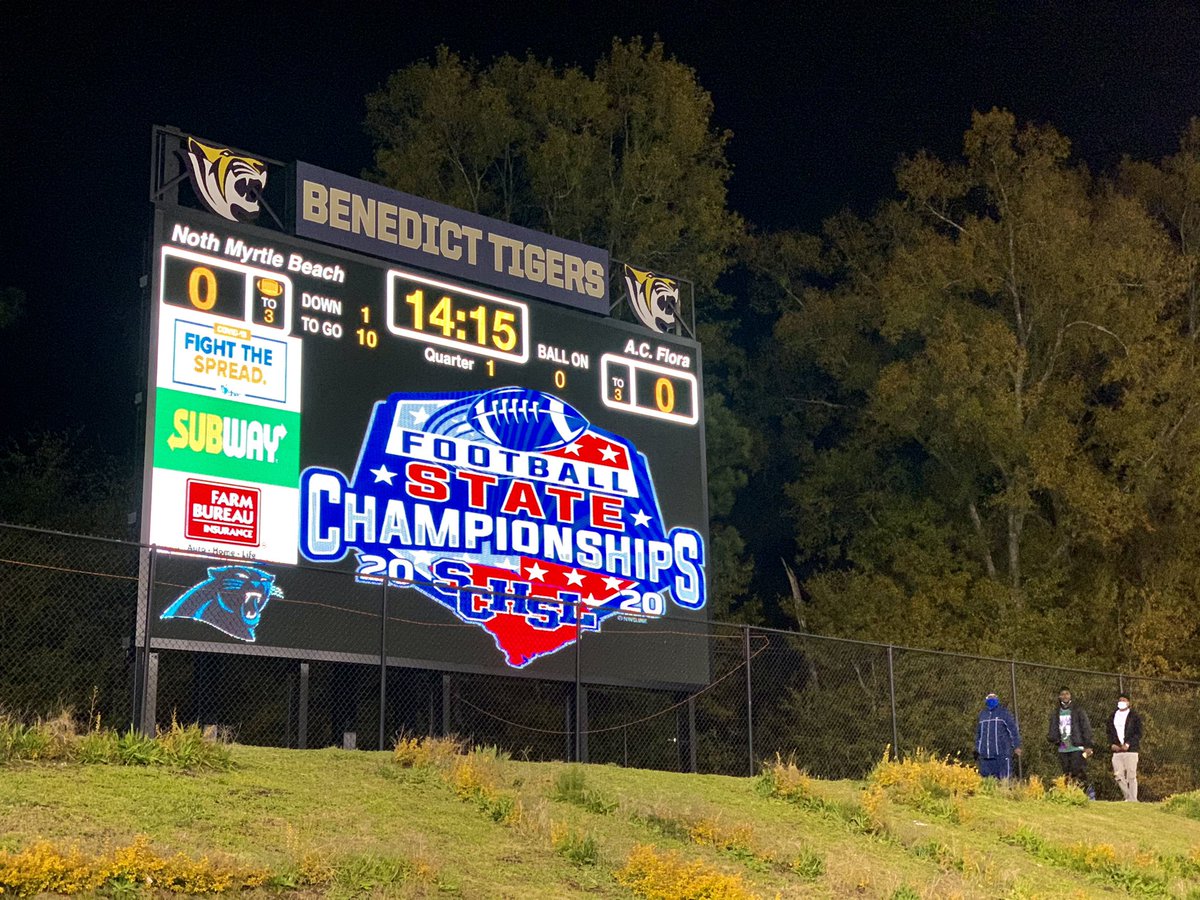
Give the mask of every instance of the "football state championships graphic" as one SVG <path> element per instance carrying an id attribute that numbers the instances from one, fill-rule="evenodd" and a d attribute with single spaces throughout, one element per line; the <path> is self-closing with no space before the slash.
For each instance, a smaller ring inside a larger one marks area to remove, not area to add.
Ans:
<path id="1" fill-rule="evenodd" d="M 693 611 L 705 605 L 705 548 L 697 530 L 665 526 L 646 459 L 629 440 L 596 427 L 560 397 L 517 386 L 482 391 L 450 393 L 396 393 L 376 404 L 353 475 L 312 466 L 301 475 L 301 555 L 315 562 L 333 562 L 354 552 L 360 581 L 403 580 L 461 620 L 488 631 L 508 666 L 519 668 L 573 644 L 584 631 L 597 632 L 610 616 L 637 623 L 665 615 L 667 600 Z"/>
<path id="2" fill-rule="evenodd" d="M 255 642 L 255 630 L 261 622 L 262 614 L 270 599 L 283 597 L 283 591 L 274 584 L 276 576 L 261 569 L 247 566 L 220 566 L 207 569 L 208 577 L 188 590 L 163 611 L 159 618 L 191 619 L 206 623 L 232 637 L 247 642 Z"/>

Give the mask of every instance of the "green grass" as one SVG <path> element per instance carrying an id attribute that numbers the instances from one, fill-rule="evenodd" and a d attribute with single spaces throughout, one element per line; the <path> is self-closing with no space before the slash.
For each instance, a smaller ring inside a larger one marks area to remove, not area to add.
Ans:
<path id="1" fill-rule="evenodd" d="M 81 732 L 69 712 L 65 711 L 54 718 L 28 723 L 0 713 L 0 765 L 23 761 L 40 761 L 77 762 L 92 765 L 168 766 L 183 769 L 228 769 L 231 764 L 229 746 L 225 742 L 206 736 L 197 725 L 182 726 L 174 721 L 153 738 L 131 730 L 123 733 L 99 727 Z"/>
<path id="2" fill-rule="evenodd" d="M 254 896 L 616 898 L 636 896 L 616 878 L 638 846 L 737 878 L 757 897 L 1035 898 L 1200 896 L 1200 823 L 1165 804 L 1088 803 L 1082 807 L 1014 798 L 999 790 L 959 798 L 956 817 L 937 816 L 863 783 L 808 780 L 785 796 L 771 790 L 769 779 L 698 776 L 600 766 L 524 763 L 490 752 L 434 758 L 422 765 L 403 766 L 389 753 L 260 749 L 228 746 L 229 768 L 118 766 L 43 759 L 0 765 L 0 850 L 15 854 L 41 840 L 94 853 L 146 834 L 159 854 L 221 859 L 273 873 L 266 886 L 247 893 Z"/>
<path id="3" fill-rule="evenodd" d="M 1168 797 L 1164 804 L 1164 808 L 1173 813 L 1193 819 L 1200 820 L 1200 791 L 1193 791 Z"/>

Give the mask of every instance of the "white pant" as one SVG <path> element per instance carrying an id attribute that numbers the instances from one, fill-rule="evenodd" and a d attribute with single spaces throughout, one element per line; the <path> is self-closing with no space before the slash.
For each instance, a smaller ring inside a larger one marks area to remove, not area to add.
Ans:
<path id="1" fill-rule="evenodd" d="M 1113 752 L 1112 761 L 1115 780 L 1126 801 L 1137 802 L 1138 787 L 1137 782 L 1137 774 L 1138 752 Z"/>

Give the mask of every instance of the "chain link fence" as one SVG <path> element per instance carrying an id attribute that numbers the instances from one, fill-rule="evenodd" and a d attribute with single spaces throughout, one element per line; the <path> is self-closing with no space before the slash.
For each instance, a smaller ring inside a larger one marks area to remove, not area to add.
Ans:
<path id="1" fill-rule="evenodd" d="M 1129 692 L 1146 725 L 1138 777 L 1143 798 L 1156 799 L 1200 786 L 1200 684 L 914 649 L 661 615 L 608 624 L 598 630 L 569 625 L 566 640 L 536 665 L 506 668 L 498 654 L 504 635 L 489 633 L 416 594 L 408 582 L 363 579 L 350 573 L 172 553 L 129 543 L 0 525 L 0 712 L 31 719 L 68 710 L 82 721 L 149 731 L 172 720 L 214 727 L 238 742 L 266 746 L 389 748 L 398 735 L 452 735 L 529 760 L 571 760 L 713 774 L 749 775 L 778 755 L 823 778 L 861 778 L 891 746 L 902 755 L 921 749 L 970 761 L 976 718 L 987 692 L 996 691 L 1018 720 L 1027 752 L 1018 761 L 1021 774 L 1053 778 L 1060 770 L 1047 734 L 1060 686 L 1066 685 L 1090 716 L 1100 752 L 1118 692 Z M 1089 764 L 1098 798 L 1119 799 L 1102 751 Z M 660 677 L 622 677 L 622 660 L 653 660 Z M 259 641 L 267 622 L 291 617 L 303 626 Z M 498 603 L 487 591 L 475 591 L 477 604 Z"/>

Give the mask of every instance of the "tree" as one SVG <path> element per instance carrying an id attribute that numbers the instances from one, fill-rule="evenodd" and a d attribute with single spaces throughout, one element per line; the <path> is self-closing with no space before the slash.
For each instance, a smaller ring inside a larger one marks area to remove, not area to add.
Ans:
<path id="1" fill-rule="evenodd" d="M 666 56 L 662 43 L 614 41 L 609 55 L 597 62 L 592 76 L 575 67 L 556 68 L 549 62 L 503 56 L 484 68 L 440 47 L 432 64 L 420 62 L 392 74 L 382 90 L 368 96 L 366 127 L 375 145 L 375 167 L 366 176 L 391 187 L 607 249 L 615 258 L 693 279 L 699 291 L 709 291 L 729 263 L 741 227 L 738 218 L 727 209 L 725 147 L 730 135 L 711 127 L 712 101 L 690 68 Z"/>
<path id="2" fill-rule="evenodd" d="M 1142 531 L 1129 553 L 1128 565 L 1139 575 L 1123 621 L 1131 653 L 1147 671 L 1200 673 L 1200 656 L 1190 624 L 1200 618 L 1200 538 L 1194 526 L 1197 516 L 1196 421 L 1198 410 L 1193 387 L 1198 367 L 1197 342 L 1200 337 L 1200 119 L 1192 118 L 1181 137 L 1179 151 L 1156 164 L 1124 160 L 1118 179 L 1123 193 L 1142 202 L 1164 228 L 1177 254 L 1183 285 L 1163 319 L 1164 341 L 1169 341 L 1172 366 L 1167 377 L 1144 385 L 1138 402 L 1163 414 L 1160 418 L 1146 417 L 1160 431 L 1142 436 L 1153 448 L 1144 458 L 1147 500 L 1153 511 L 1152 528 Z"/>
<path id="3" fill-rule="evenodd" d="M 18 288 L 7 287 L 0 289 L 0 329 L 8 326 L 22 315 L 26 304 L 26 297 L 24 292 Z"/>
<path id="4" fill-rule="evenodd" d="M 1150 583 L 1139 569 L 1139 548 L 1174 518 L 1164 493 L 1189 496 L 1194 476 L 1181 467 L 1200 435 L 1192 410 L 1197 384 L 1182 323 L 1187 266 L 1142 201 L 1069 161 L 1069 142 L 1050 127 L 1017 126 L 1010 113 L 975 114 L 959 162 L 947 163 L 920 153 L 897 169 L 899 195 L 866 221 L 846 214 L 827 222 L 819 261 L 802 241 L 787 258 L 760 266 L 773 277 L 781 311 L 774 331 L 787 364 L 781 382 L 800 431 L 790 440 L 809 449 L 805 468 L 788 487 L 809 614 L 820 627 L 857 636 L 1001 652 L 1038 652 L 1114 663 L 1125 655 L 1120 629 Z M 805 268 L 808 283 L 797 285 L 796 270 Z"/>
<path id="5" fill-rule="evenodd" d="M 726 347 L 716 317 L 729 303 L 716 288 L 717 277 L 729 267 L 742 232 L 741 220 L 726 207 L 726 184 L 730 171 L 724 152 L 730 135 L 711 126 L 713 103 L 692 69 L 667 56 L 662 43 L 617 40 L 589 74 L 579 68 L 505 55 L 485 67 L 440 47 L 432 63 L 420 62 L 392 74 L 383 89 L 367 97 L 367 130 L 375 144 L 375 166 L 365 176 L 390 187 L 606 249 L 615 258 L 693 281 L 705 347 Z M 712 513 L 713 611 L 722 616 L 746 594 L 749 564 L 741 536 L 727 521 L 736 492 L 744 485 L 753 461 L 749 435 L 720 397 L 722 387 L 709 368 L 707 376 L 710 504 Z"/>
<path id="6" fill-rule="evenodd" d="M 135 508 L 136 484 L 131 468 L 115 460 L 98 457 L 86 448 L 78 434 L 48 432 L 28 436 L 22 441 L 12 441 L 0 450 L 0 522 L 59 530 L 80 534 L 119 538 L 128 536 L 127 514 Z"/>

